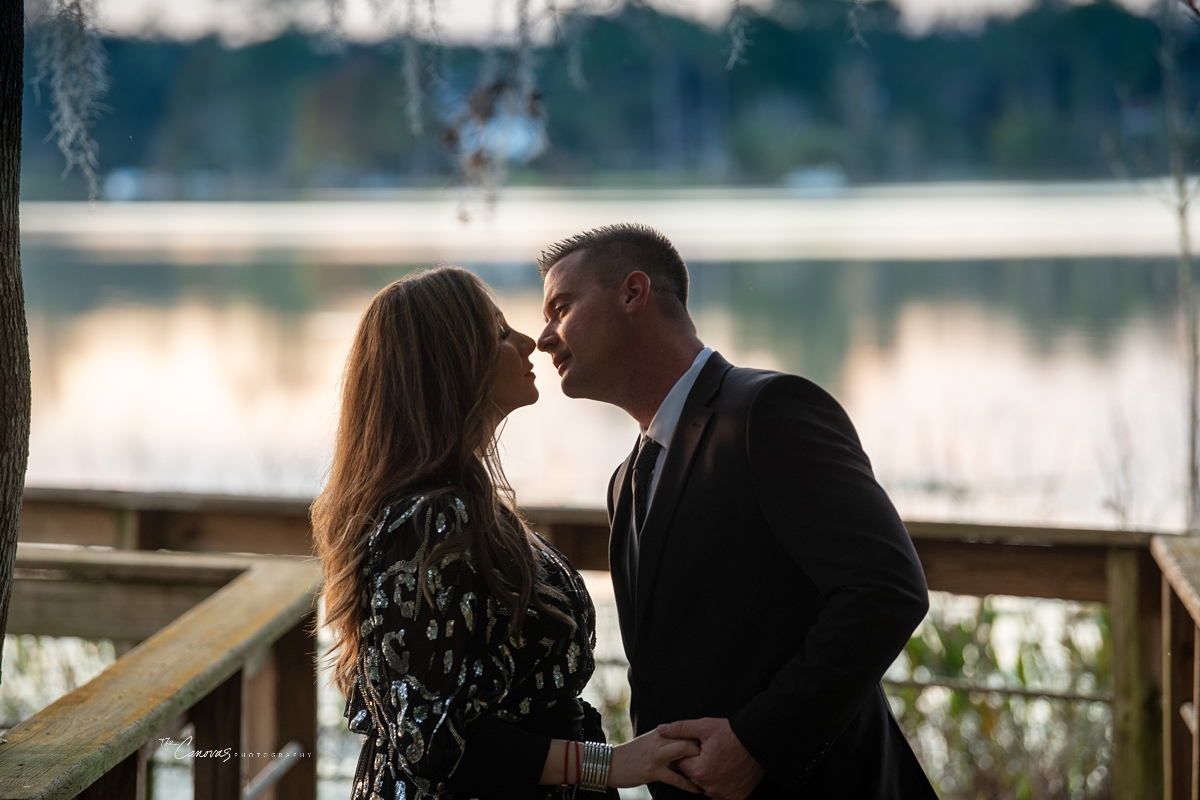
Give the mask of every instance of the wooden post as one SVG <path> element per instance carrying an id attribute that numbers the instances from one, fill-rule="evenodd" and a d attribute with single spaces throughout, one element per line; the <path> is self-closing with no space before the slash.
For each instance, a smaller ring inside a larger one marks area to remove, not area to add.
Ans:
<path id="1" fill-rule="evenodd" d="M 1200 667 L 1200 638 L 1196 624 L 1193 621 L 1193 652 L 1192 671 L 1186 676 L 1190 678 L 1192 703 L 1189 709 L 1192 722 L 1189 726 L 1191 735 L 1189 765 L 1191 780 L 1189 796 L 1191 800 L 1200 800 L 1200 742 L 1200 728 L 1197 724 L 1197 710 L 1196 701 L 1200 696 Z"/>
<path id="2" fill-rule="evenodd" d="M 1192 700 L 1195 653 L 1195 625 L 1165 576 L 1162 580 L 1163 638 L 1163 752 L 1164 796 L 1170 800 L 1185 800 L 1191 796 L 1192 780 L 1192 736 L 1181 713 L 1182 706 Z"/>
<path id="3" fill-rule="evenodd" d="M 136 509 L 121 507 L 113 509 L 115 525 L 115 548 L 121 550 L 136 550 L 140 548 L 139 513 Z"/>
<path id="4" fill-rule="evenodd" d="M 317 788 L 316 748 L 317 742 L 317 673 L 315 623 L 315 615 L 309 615 L 299 624 L 289 630 L 274 644 L 274 658 L 277 669 L 277 699 L 276 703 L 278 742 L 279 750 L 289 741 L 296 741 L 301 747 L 301 754 L 277 785 L 276 797 L 300 800 L 315 800 Z"/>
<path id="5" fill-rule="evenodd" d="M 149 748 L 144 745 L 106 773 L 77 796 L 77 800 L 144 800 L 148 797 L 147 768 Z"/>
<path id="6" fill-rule="evenodd" d="M 240 798 L 244 781 L 242 773 L 242 671 L 239 670 L 194 706 L 192 713 L 194 733 L 192 748 L 199 755 L 193 756 L 194 800 L 227 800 Z"/>
<path id="7" fill-rule="evenodd" d="M 1162 796 L 1161 769 L 1161 748 L 1154 710 L 1159 700 L 1154 680 L 1150 676 L 1152 634 L 1145 627 L 1145 621 L 1155 615 L 1145 606 L 1155 604 L 1146 597 L 1147 570 L 1143 569 L 1144 554 L 1134 550 L 1110 550 L 1107 558 L 1108 602 L 1111 624 L 1113 688 L 1112 712 L 1113 720 L 1112 795 L 1115 800 L 1139 800 Z"/>
<path id="8" fill-rule="evenodd" d="M 243 766 L 244 773 L 248 781 L 253 781 L 263 770 L 272 766 L 273 758 L 270 754 L 278 752 L 277 707 L 278 698 L 277 685 L 277 663 L 271 647 L 265 647 L 248 661 L 244 668 L 243 741 L 246 755 Z M 260 796 L 260 800 L 284 800 L 282 795 L 276 795 L 272 786 Z"/>

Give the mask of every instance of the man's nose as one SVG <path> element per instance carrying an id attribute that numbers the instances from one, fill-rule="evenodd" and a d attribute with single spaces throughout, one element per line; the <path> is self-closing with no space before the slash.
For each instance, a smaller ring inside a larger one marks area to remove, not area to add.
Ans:
<path id="1" fill-rule="evenodd" d="M 553 329 L 552 323 L 548 323 L 540 335 L 537 341 L 537 348 L 542 351 L 549 352 L 553 347 L 557 340 L 557 336 Z"/>

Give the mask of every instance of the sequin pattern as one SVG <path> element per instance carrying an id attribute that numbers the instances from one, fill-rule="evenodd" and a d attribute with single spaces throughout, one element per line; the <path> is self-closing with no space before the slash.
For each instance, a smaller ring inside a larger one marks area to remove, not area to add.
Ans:
<path id="1" fill-rule="evenodd" d="M 469 742 L 463 734 L 467 725 L 482 714 L 512 723 L 547 710 L 564 698 L 577 698 L 594 670 L 594 609 L 579 576 L 560 555 L 542 539 L 538 567 L 541 577 L 565 595 L 578 628 L 573 633 L 559 620 L 528 610 L 521 636 L 507 639 L 509 613 L 480 580 L 469 553 L 429 565 L 425 557 L 443 538 L 462 533 L 469 520 L 465 505 L 457 497 L 412 498 L 388 507 L 369 535 L 364 574 L 358 680 L 346 709 L 350 730 L 366 735 L 351 800 L 390 798 L 455 800 L 449 783 Z M 541 787 L 542 797 L 556 799 L 564 793 L 559 787 Z M 422 569 L 433 603 L 419 590 Z"/>

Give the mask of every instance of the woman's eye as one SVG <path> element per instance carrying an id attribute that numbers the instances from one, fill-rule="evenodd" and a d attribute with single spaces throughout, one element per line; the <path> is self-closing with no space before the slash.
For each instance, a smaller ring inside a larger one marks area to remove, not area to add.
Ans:
<path id="1" fill-rule="evenodd" d="M 506 339 L 509 335 L 511 331 L 508 327 L 501 325 L 499 329 L 499 334 L 501 339 Z"/>

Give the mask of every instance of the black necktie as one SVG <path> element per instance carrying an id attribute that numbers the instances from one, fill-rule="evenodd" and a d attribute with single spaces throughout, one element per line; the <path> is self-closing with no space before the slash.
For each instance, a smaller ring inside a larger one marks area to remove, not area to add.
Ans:
<path id="1" fill-rule="evenodd" d="M 633 488 L 634 518 L 635 522 L 634 531 L 635 537 L 639 540 L 645 520 L 649 503 L 649 497 L 651 482 L 658 456 L 662 449 L 661 445 L 647 436 L 643 435 L 633 466 Z"/>

